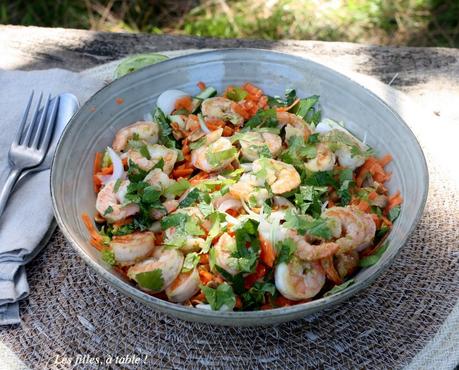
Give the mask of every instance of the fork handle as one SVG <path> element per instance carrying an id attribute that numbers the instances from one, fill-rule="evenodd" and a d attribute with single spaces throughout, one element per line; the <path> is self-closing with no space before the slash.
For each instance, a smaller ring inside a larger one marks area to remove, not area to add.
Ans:
<path id="1" fill-rule="evenodd" d="M 0 216 L 2 215 L 7 203 L 8 199 L 17 180 L 21 172 L 21 169 L 17 168 L 13 168 L 10 172 L 1 191 L 0 196 Z"/>

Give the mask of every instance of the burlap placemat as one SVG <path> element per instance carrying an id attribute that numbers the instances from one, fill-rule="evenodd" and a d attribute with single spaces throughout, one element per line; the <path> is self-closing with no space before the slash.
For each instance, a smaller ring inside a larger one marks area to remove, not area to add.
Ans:
<path id="1" fill-rule="evenodd" d="M 163 315 L 123 295 L 109 286 L 82 262 L 60 232 L 56 231 L 46 249 L 27 269 L 31 290 L 31 296 L 21 304 L 22 322 L 20 326 L 0 329 L 0 339 L 27 366 L 38 369 L 67 369 L 82 361 L 77 368 L 104 368 L 107 360 L 112 368 L 201 368 L 205 367 L 234 368 L 331 368 L 338 369 L 361 368 L 395 369 L 407 366 L 413 368 L 452 368 L 458 363 L 459 319 L 457 300 L 459 293 L 459 175 L 452 154 L 458 131 L 457 124 L 442 121 L 412 106 L 400 93 L 385 87 L 382 94 L 411 124 L 426 153 L 430 172 L 430 189 L 426 210 L 418 226 L 391 267 L 372 286 L 339 306 L 301 320 L 265 328 L 224 328 L 186 322 Z M 137 355 L 138 365 L 114 364 L 125 362 Z M 369 85 L 381 89 L 382 84 L 359 77 Z M 90 364 L 91 360 L 100 364 Z"/>

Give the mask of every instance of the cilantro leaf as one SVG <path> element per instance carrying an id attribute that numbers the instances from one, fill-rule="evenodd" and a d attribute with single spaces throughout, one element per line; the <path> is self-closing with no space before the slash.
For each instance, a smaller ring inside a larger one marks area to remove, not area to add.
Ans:
<path id="1" fill-rule="evenodd" d="M 158 123 L 160 129 L 160 133 L 159 137 L 167 136 L 171 134 L 172 130 L 170 126 L 169 121 L 164 113 L 160 108 L 156 108 L 154 112 L 154 119 L 156 123 Z"/>
<path id="2" fill-rule="evenodd" d="M 227 98 L 236 102 L 238 102 L 244 99 L 248 94 L 248 92 L 242 88 L 238 87 L 233 87 L 227 91 L 226 94 L 226 96 Z"/>
<path id="3" fill-rule="evenodd" d="M 333 288 L 324 294 L 324 297 L 327 297 L 337 293 L 344 290 L 351 285 L 354 284 L 355 280 L 353 279 L 351 279 L 339 285 L 334 286 Z"/>
<path id="4" fill-rule="evenodd" d="M 167 195 L 171 195 L 178 196 L 184 193 L 191 186 L 189 182 L 185 179 L 182 178 L 175 182 L 167 188 L 165 189 L 164 194 Z"/>
<path id="5" fill-rule="evenodd" d="M 135 275 L 135 279 L 140 286 L 147 289 L 158 292 L 163 288 L 164 284 L 164 280 L 162 274 L 162 269 L 156 269 L 151 271 L 139 273 Z"/>
<path id="6" fill-rule="evenodd" d="M 192 142 L 189 146 L 191 150 L 194 150 L 199 148 L 204 145 L 207 141 L 207 138 L 204 136 L 196 141 Z"/>
<path id="7" fill-rule="evenodd" d="M 199 199 L 200 193 L 199 189 L 195 188 L 189 192 L 183 200 L 179 203 L 179 207 L 183 208 L 185 207 L 189 207 Z"/>
<path id="8" fill-rule="evenodd" d="M 313 236 L 327 240 L 331 238 L 332 234 L 326 219 L 320 218 L 315 219 L 310 216 L 306 215 L 296 215 L 293 211 L 289 210 L 285 215 L 286 222 L 284 223 L 284 227 L 295 229 L 299 234 L 304 235 L 308 235 Z"/>
<path id="9" fill-rule="evenodd" d="M 276 248 L 278 255 L 275 263 L 276 265 L 282 263 L 287 263 L 290 261 L 294 254 L 297 248 L 296 243 L 290 238 L 288 238 L 284 240 L 277 243 Z"/>
<path id="10" fill-rule="evenodd" d="M 233 309 L 236 303 L 236 298 L 234 294 L 233 290 L 231 286 L 225 282 L 221 284 L 215 289 L 205 286 L 201 286 L 201 289 L 205 296 L 207 301 L 210 305 L 213 310 L 219 310 L 223 305 L 227 306 L 229 310 Z"/>
<path id="11" fill-rule="evenodd" d="M 104 262 L 111 266 L 114 266 L 116 262 L 115 256 L 113 251 L 109 249 L 105 249 L 101 251 L 101 257 Z"/>
<path id="12" fill-rule="evenodd" d="M 158 202 L 160 198 L 161 194 L 161 192 L 157 191 L 154 187 L 150 186 L 148 186 L 143 189 L 142 200 L 142 202 L 149 205 L 153 205 L 153 204 Z"/>
<path id="13" fill-rule="evenodd" d="M 265 127 L 277 127 L 278 123 L 276 111 L 275 109 L 268 109 L 266 110 L 260 109 L 256 114 L 245 123 L 244 128 L 240 131 L 245 132 L 252 130 L 250 129 Z"/>
<path id="14" fill-rule="evenodd" d="M 164 230 L 168 229 L 172 227 L 177 227 L 185 224 L 189 216 L 183 213 L 173 213 L 175 214 L 168 215 L 162 218 L 160 222 L 161 226 L 161 229 Z"/>
<path id="15" fill-rule="evenodd" d="M 254 310 L 259 309 L 261 305 L 265 304 L 265 294 L 267 293 L 273 296 L 277 293 L 274 284 L 267 282 L 256 282 L 248 291 L 241 294 L 241 298 L 243 303 L 244 310 Z"/>
<path id="16" fill-rule="evenodd" d="M 319 217 L 321 213 L 322 209 L 322 196 L 328 191 L 327 187 L 320 187 L 308 185 L 298 187 L 299 191 L 295 194 L 294 201 L 295 205 L 299 208 L 300 212 L 304 214 L 308 213 L 315 217 Z"/>
<path id="17" fill-rule="evenodd" d="M 398 217 L 400 213 L 401 208 L 399 207 L 401 206 L 395 206 L 390 210 L 388 214 L 388 218 L 391 222 L 395 221 Z"/>
<path id="18" fill-rule="evenodd" d="M 103 215 L 105 216 L 113 212 L 113 208 L 114 207 L 110 206 L 109 207 L 108 206 L 106 210 L 105 210 Z"/>
<path id="19" fill-rule="evenodd" d="M 304 181 L 302 182 L 306 185 L 321 186 L 331 186 L 336 189 L 339 188 L 339 184 L 337 180 L 335 179 L 333 175 L 333 171 L 319 171 L 317 172 L 308 172 L 306 177 Z"/>
<path id="20" fill-rule="evenodd" d="M 294 113 L 302 118 L 307 122 L 316 124 L 319 123 L 321 117 L 321 113 L 317 105 L 320 96 L 314 95 L 304 99 L 301 99 L 299 103 L 292 108 L 291 112 Z"/>
<path id="21" fill-rule="evenodd" d="M 144 180 L 144 179 L 148 173 L 148 171 L 142 170 L 136 163 L 131 160 L 129 160 L 129 165 L 127 173 L 128 179 L 133 183 L 139 182 Z"/>
<path id="22" fill-rule="evenodd" d="M 195 252 L 190 252 L 192 253 L 188 253 L 185 258 L 184 261 L 181 272 L 189 272 L 193 270 L 197 265 L 198 264 L 200 259 L 199 255 Z"/>
<path id="23" fill-rule="evenodd" d="M 140 147 L 139 151 L 142 156 L 148 160 L 152 159 L 150 153 L 146 144 L 144 144 Z"/>
<path id="24" fill-rule="evenodd" d="M 254 272 L 260 249 L 257 228 L 258 226 L 256 222 L 252 220 L 247 220 L 242 226 L 237 229 L 235 233 L 236 245 L 236 250 L 231 256 L 237 259 L 238 270 L 242 272 Z"/>
<path id="25" fill-rule="evenodd" d="M 209 162 L 212 166 L 216 166 L 220 164 L 221 164 L 222 161 L 225 161 L 234 157 L 234 159 L 237 154 L 237 149 L 233 147 L 232 148 L 216 152 L 207 152 L 206 157 Z"/>
<path id="26" fill-rule="evenodd" d="M 359 260 L 359 266 L 362 267 L 369 267 L 375 265 L 379 260 L 388 247 L 387 243 L 384 244 L 384 245 L 377 249 L 375 253 L 369 256 L 364 257 Z"/>

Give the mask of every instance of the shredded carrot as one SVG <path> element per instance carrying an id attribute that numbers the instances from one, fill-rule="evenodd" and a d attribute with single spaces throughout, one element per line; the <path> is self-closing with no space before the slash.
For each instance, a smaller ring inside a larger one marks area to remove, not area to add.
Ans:
<path id="1" fill-rule="evenodd" d="M 100 188 L 102 184 L 102 183 L 98 175 L 94 174 L 96 175 L 93 175 L 93 180 L 94 192 L 97 193 L 98 193 Z"/>
<path id="2" fill-rule="evenodd" d="M 104 248 L 103 239 L 94 225 L 91 219 L 87 213 L 83 213 L 81 216 L 84 223 L 89 233 L 91 238 L 90 243 L 99 250 L 103 249 Z"/>
<path id="3" fill-rule="evenodd" d="M 274 249 L 273 248 L 267 241 L 262 238 L 260 238 L 260 248 L 261 246 L 260 259 L 268 266 L 272 268 L 276 257 Z"/>
<path id="4" fill-rule="evenodd" d="M 244 84 L 243 87 L 249 94 L 257 95 L 258 94 L 262 94 L 262 93 L 261 89 L 258 88 L 252 84 L 248 82 Z"/>
<path id="5" fill-rule="evenodd" d="M 201 90 L 205 90 L 206 88 L 206 84 L 204 82 L 200 81 L 197 83 L 198 88 Z"/>
<path id="6" fill-rule="evenodd" d="M 113 165 L 110 165 L 110 166 L 102 168 L 100 172 L 101 175 L 108 175 L 113 173 Z"/>
<path id="7" fill-rule="evenodd" d="M 276 111 L 279 112 L 286 112 L 293 108 L 294 106 L 300 102 L 300 100 L 299 98 L 295 100 L 290 106 L 284 107 L 280 107 L 276 108 Z"/>
<path id="8" fill-rule="evenodd" d="M 191 185 L 195 185 L 195 184 L 200 182 L 200 181 L 205 179 L 209 177 L 209 174 L 203 171 L 201 171 L 196 175 L 192 177 L 189 181 Z"/>
<path id="9" fill-rule="evenodd" d="M 372 192 L 368 194 L 368 199 L 371 200 L 375 200 L 377 198 L 378 194 L 374 191 L 372 191 Z"/>
<path id="10" fill-rule="evenodd" d="M 267 304 L 263 304 L 260 308 L 260 310 L 268 310 L 273 308 L 272 304 L 268 303 Z"/>
<path id="11" fill-rule="evenodd" d="M 199 269 L 199 273 L 200 279 L 202 284 L 206 285 L 208 283 L 213 280 L 214 275 L 211 273 L 203 269 Z"/>
<path id="12" fill-rule="evenodd" d="M 298 302 L 288 299 L 281 295 L 280 295 L 274 300 L 274 304 L 279 307 L 285 307 L 297 304 Z"/>
<path id="13" fill-rule="evenodd" d="M 222 136 L 227 137 L 232 136 L 234 132 L 234 129 L 230 127 L 227 124 L 223 129 L 223 131 Z"/>
<path id="14" fill-rule="evenodd" d="M 240 213 L 241 212 L 236 211 L 238 210 L 230 209 L 229 209 L 225 212 L 228 214 L 234 217 L 238 217 Z"/>
<path id="15" fill-rule="evenodd" d="M 250 118 L 250 114 L 240 105 L 236 103 L 233 102 L 231 106 L 232 110 L 241 116 L 245 119 L 246 119 Z"/>
<path id="16" fill-rule="evenodd" d="M 368 174 L 372 175 L 375 180 L 381 183 L 385 182 L 390 178 L 390 174 L 386 173 L 383 168 L 379 160 L 374 157 L 369 157 L 365 162 L 360 168 L 357 173 L 356 180 L 356 185 L 361 188 L 363 182 Z M 383 162 L 387 161 L 387 157 L 384 157 Z"/>
<path id="17" fill-rule="evenodd" d="M 190 149 L 190 148 L 187 140 L 185 143 L 185 139 L 182 147 L 182 152 L 184 155 L 189 154 L 191 150 Z"/>
<path id="18" fill-rule="evenodd" d="M 398 192 L 390 197 L 389 196 L 388 204 L 386 208 L 387 213 L 389 211 L 396 206 L 400 205 L 403 201 L 403 199 L 401 196 L 399 190 Z"/>
<path id="19" fill-rule="evenodd" d="M 200 257 L 200 264 L 209 264 L 209 256 L 206 252 L 206 254 L 201 254 Z"/>
<path id="20" fill-rule="evenodd" d="M 242 308 L 242 302 L 240 297 L 238 296 L 236 296 L 236 299 L 235 308 L 239 309 Z"/>
<path id="21" fill-rule="evenodd" d="M 192 98 L 189 96 L 184 96 L 184 97 L 177 99 L 175 103 L 175 110 L 185 109 L 186 110 L 190 112 L 192 111 Z"/>
<path id="22" fill-rule="evenodd" d="M 249 289 L 261 278 L 265 276 L 267 272 L 267 268 L 262 263 L 258 263 L 256 267 L 256 268 L 255 272 L 245 277 L 244 282 L 244 287 L 245 289 Z"/>
<path id="23" fill-rule="evenodd" d="M 383 223 L 389 227 L 393 226 L 392 225 L 392 222 L 386 217 L 384 216 L 380 217 L 382 218 Z"/>
<path id="24" fill-rule="evenodd" d="M 225 125 L 224 121 L 217 119 L 207 119 L 205 122 L 205 123 L 209 130 L 214 131 L 221 127 Z"/>
<path id="25" fill-rule="evenodd" d="M 123 167 L 126 169 L 128 166 L 128 158 L 123 158 L 122 161 Z"/>
<path id="26" fill-rule="evenodd" d="M 164 240 L 164 232 L 163 231 L 155 233 L 155 245 L 162 245 Z"/>
<path id="27" fill-rule="evenodd" d="M 103 158 L 103 154 L 100 152 L 96 152 L 94 161 L 93 166 L 93 175 L 94 191 L 97 193 L 99 190 L 101 184 L 100 180 L 96 174 L 100 171 L 102 163 Z"/>
<path id="28" fill-rule="evenodd" d="M 173 170 L 171 175 L 172 175 L 173 178 L 176 179 L 183 177 L 184 178 L 188 177 L 192 174 L 193 170 L 192 168 L 177 168 Z"/>
<path id="29" fill-rule="evenodd" d="M 381 166 L 385 167 L 387 164 L 391 162 L 393 158 L 392 157 L 390 154 L 386 154 L 386 155 L 379 159 L 379 164 L 380 162 Z"/>
<path id="30" fill-rule="evenodd" d="M 201 302 L 205 300 L 205 294 L 201 291 L 190 300 L 194 301 L 193 300 L 201 301 Z"/>

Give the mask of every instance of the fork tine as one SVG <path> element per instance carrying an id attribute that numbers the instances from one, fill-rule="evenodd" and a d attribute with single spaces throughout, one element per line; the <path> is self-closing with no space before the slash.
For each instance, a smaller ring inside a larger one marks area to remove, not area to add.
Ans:
<path id="1" fill-rule="evenodd" d="M 24 129 L 25 123 L 26 123 L 30 108 L 33 99 L 34 93 L 33 89 L 28 102 L 28 103 L 21 122 L 19 127 L 15 138 L 13 144 L 14 144 L 18 145 L 20 141 L 22 133 Z"/>
<path id="2" fill-rule="evenodd" d="M 27 128 L 27 130 L 21 141 L 21 144 L 27 146 L 29 142 L 32 133 L 36 124 L 37 118 L 39 112 L 42 99 L 43 95 L 43 93 L 41 93 L 38 101 L 34 115 L 32 120 Z"/>
<path id="3" fill-rule="evenodd" d="M 55 120 L 58 106 L 59 106 L 59 96 L 56 96 L 53 107 L 52 107 L 49 121 L 47 121 L 46 125 L 46 129 L 39 149 L 45 151 L 48 149 L 50 140 L 54 129 L 55 124 Z"/>
<path id="4" fill-rule="evenodd" d="M 33 149 L 37 149 L 38 147 L 39 142 L 44 128 L 51 99 L 51 95 L 50 93 L 46 101 L 45 105 L 42 110 L 38 126 L 35 132 L 33 137 L 31 138 L 32 144 L 29 146 Z"/>

